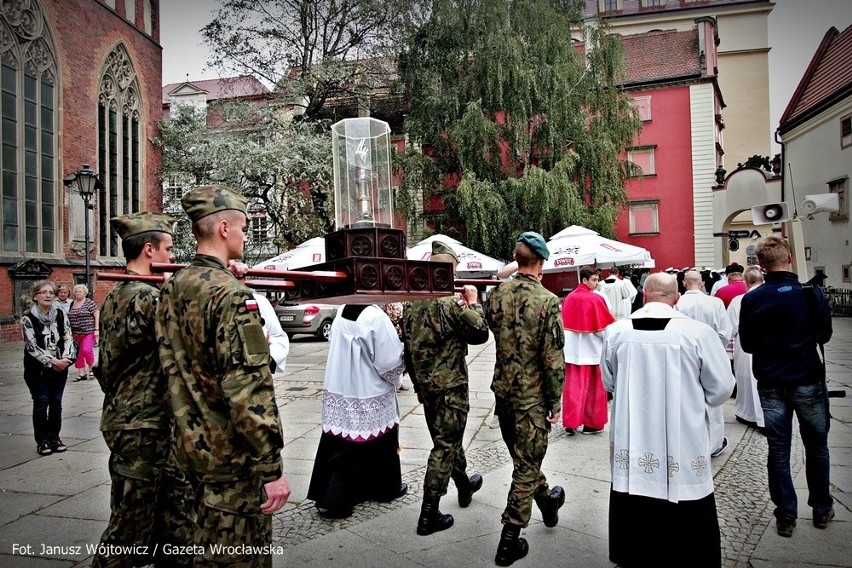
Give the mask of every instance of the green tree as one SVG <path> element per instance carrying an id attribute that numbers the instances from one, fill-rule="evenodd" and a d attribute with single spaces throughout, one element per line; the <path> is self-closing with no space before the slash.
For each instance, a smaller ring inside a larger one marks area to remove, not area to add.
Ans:
<path id="1" fill-rule="evenodd" d="M 467 244 L 493 256 L 508 258 L 517 233 L 533 228 L 548 237 L 570 223 L 582 224 L 612 237 L 615 218 L 625 202 L 624 183 L 630 165 L 619 157 L 641 128 L 628 96 L 619 88 L 625 62 L 620 41 L 598 25 L 583 28 L 580 16 L 583 1 L 561 0 L 435 0 L 428 20 L 410 35 L 399 58 L 399 71 L 409 106 L 405 128 L 411 139 L 428 147 L 441 174 L 425 192 L 440 193 L 446 208 L 437 224 L 464 226 Z M 461 175 L 456 189 L 444 189 L 444 176 Z M 582 30 L 585 41 L 572 41 L 570 30 Z"/>
<path id="2" fill-rule="evenodd" d="M 275 86 L 276 92 L 294 104 L 301 106 L 307 119 L 319 118 L 327 101 L 332 98 L 362 95 L 364 88 L 377 83 L 386 84 L 393 71 L 382 62 L 394 53 L 404 32 L 411 25 L 417 23 L 425 12 L 424 0 L 263 0 L 219 0 L 219 7 L 213 20 L 202 29 L 202 35 L 214 54 L 210 64 L 219 70 L 253 75 Z"/>
<path id="3" fill-rule="evenodd" d="M 233 102 L 209 107 L 204 113 L 187 106 L 179 107 L 172 116 L 161 121 L 159 138 L 155 141 L 163 151 L 163 179 L 176 179 L 188 186 L 219 183 L 238 188 L 250 201 L 250 208 L 265 212 L 272 227 L 272 242 L 250 242 L 246 255 L 247 261 L 259 261 L 261 256 L 269 256 L 270 245 L 283 249 L 328 232 L 333 226 L 331 147 L 327 124 L 320 122 L 293 122 L 291 114 L 275 105 L 262 105 Z M 184 257 L 194 249 L 194 241 L 187 231 L 188 223 L 176 236 L 176 249 Z M 181 207 L 167 194 L 163 200 L 166 211 L 177 213 Z M 208 126 L 207 114 L 216 111 L 225 121 L 220 126 Z"/>

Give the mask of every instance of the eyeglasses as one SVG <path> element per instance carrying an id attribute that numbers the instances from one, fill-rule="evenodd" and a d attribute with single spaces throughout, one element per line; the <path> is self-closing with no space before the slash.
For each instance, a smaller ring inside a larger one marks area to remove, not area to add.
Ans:
<path id="1" fill-rule="evenodd" d="M 45 294 L 50 295 L 54 295 L 55 293 L 51 290 L 43 290 L 39 292 L 38 291 L 37 295 Z"/>

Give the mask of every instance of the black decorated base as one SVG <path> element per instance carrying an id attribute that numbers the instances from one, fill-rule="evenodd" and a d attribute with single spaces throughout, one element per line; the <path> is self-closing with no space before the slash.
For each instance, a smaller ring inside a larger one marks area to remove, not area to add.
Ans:
<path id="1" fill-rule="evenodd" d="M 386 226 L 373 226 L 357 227 L 345 228 L 325 235 L 326 257 L 328 262 L 350 257 L 367 258 L 383 258 L 404 260 L 406 256 L 406 236 L 402 230 Z"/>
<path id="2" fill-rule="evenodd" d="M 348 257 L 302 268 L 303 271 L 340 271 L 347 275 L 347 279 L 336 282 L 320 282 L 313 280 L 296 280 L 296 288 L 286 290 L 286 301 L 319 300 L 332 304 L 355 303 L 383 303 L 421 299 L 450 295 L 454 293 L 454 279 L 452 263 L 369 257 Z"/>

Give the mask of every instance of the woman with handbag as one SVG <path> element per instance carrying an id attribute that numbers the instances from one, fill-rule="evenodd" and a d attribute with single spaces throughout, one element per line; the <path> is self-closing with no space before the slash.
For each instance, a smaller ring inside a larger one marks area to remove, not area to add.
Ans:
<path id="1" fill-rule="evenodd" d="M 76 346 L 73 340 L 69 321 L 64 312 L 53 305 L 55 286 L 51 281 L 43 280 L 36 283 L 32 290 L 33 307 L 20 318 L 25 345 L 24 356 L 24 378 L 33 399 L 33 429 L 39 455 L 48 455 L 54 452 L 64 452 L 67 448 L 59 437 L 61 425 L 62 398 L 67 378 L 68 370 L 76 355 Z"/>

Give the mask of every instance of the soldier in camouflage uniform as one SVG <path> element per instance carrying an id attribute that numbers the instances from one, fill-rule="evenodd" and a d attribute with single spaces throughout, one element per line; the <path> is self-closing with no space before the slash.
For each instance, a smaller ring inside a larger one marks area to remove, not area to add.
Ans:
<path id="1" fill-rule="evenodd" d="M 562 385 L 564 378 L 563 329 L 558 298 L 543 287 L 539 280 L 543 263 L 549 255 L 545 240 L 536 232 L 524 232 L 519 238 L 513 255 L 519 266 L 517 275 L 510 281 L 501 284 L 491 292 L 485 306 L 485 318 L 496 340 L 496 363 L 492 385 L 501 432 L 513 461 L 514 470 L 506 507 L 502 515 L 503 529 L 495 560 L 498 565 L 507 566 L 527 555 L 528 545 L 525 539 L 519 538 L 520 530 L 529 524 L 533 498 L 541 510 L 545 526 L 552 527 L 558 523 L 558 510 L 564 502 L 564 491 L 558 485 L 551 490 L 540 468 L 547 449 L 549 428 L 560 419 Z"/>
<path id="2" fill-rule="evenodd" d="M 250 291 L 225 268 L 228 260 L 241 258 L 246 240 L 246 198 L 223 186 L 196 187 L 182 198 L 182 205 L 193 224 L 192 228 L 198 242 L 197 254 L 189 265 L 172 276 L 162 289 L 156 329 L 160 342 L 160 359 L 168 379 L 171 406 L 176 423 L 175 452 L 177 462 L 195 488 L 197 524 L 193 543 L 204 550 L 194 557 L 194 566 L 271 566 L 271 515 L 286 503 L 291 487 L 282 475 L 282 431 L 269 364 L 270 356 L 257 305 Z"/>
<path id="3" fill-rule="evenodd" d="M 169 475 L 166 465 L 171 441 L 171 412 L 168 405 L 166 378 L 161 369 L 154 329 L 159 290 L 152 283 L 121 282 L 110 292 L 101 308 L 100 327 L 100 366 L 97 377 L 105 396 L 100 429 L 111 452 L 109 466 L 112 482 L 110 519 L 92 564 L 96 567 L 142 565 L 154 562 L 154 548 L 161 550 L 164 543 L 187 544 L 189 521 L 184 505 L 191 502 L 192 494 L 173 469 Z M 111 219 L 111 224 L 121 238 L 129 274 L 150 275 L 152 262 L 172 262 L 172 218 L 164 214 L 141 212 Z M 159 566 L 165 558 L 159 557 L 156 562 Z M 177 559 L 169 558 L 169 564 L 174 565 Z M 132 550 L 137 553 L 118 552 Z"/>
<path id="4" fill-rule="evenodd" d="M 402 323 L 406 365 L 419 400 L 423 403 L 426 421 L 433 443 L 428 460 L 424 483 L 424 497 L 417 528 L 418 535 L 428 535 L 451 527 L 454 521 L 452 515 L 440 513 L 439 499 L 446 494 L 450 477 L 454 480 L 458 493 L 459 505 L 464 508 L 471 503 L 473 493 L 481 488 L 483 480 L 479 473 L 468 477 L 466 470 L 467 465 L 462 443 L 469 408 L 468 375 L 466 362 L 467 344 L 485 344 L 489 336 L 475 286 L 465 286 L 463 296 L 449 297 L 411 302 L 404 307 Z M 433 241 L 431 261 L 452 263 L 454 271 L 458 261 L 455 252 L 445 243 Z"/>

